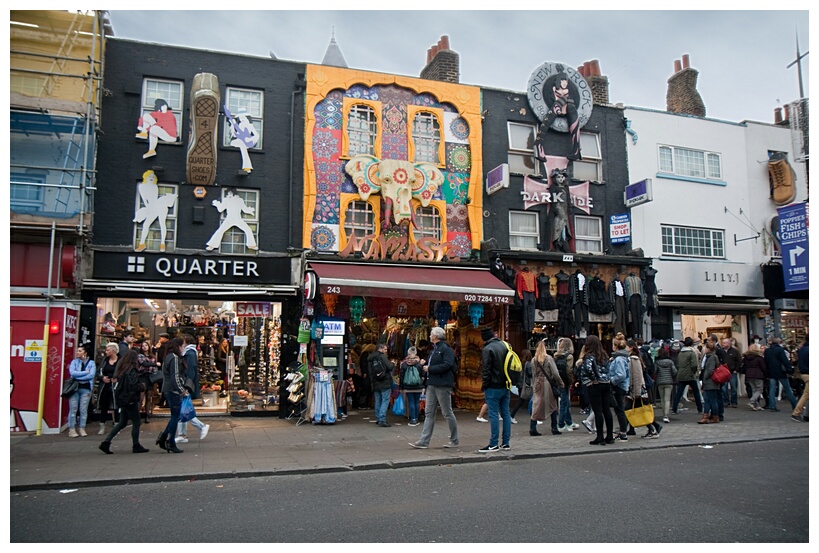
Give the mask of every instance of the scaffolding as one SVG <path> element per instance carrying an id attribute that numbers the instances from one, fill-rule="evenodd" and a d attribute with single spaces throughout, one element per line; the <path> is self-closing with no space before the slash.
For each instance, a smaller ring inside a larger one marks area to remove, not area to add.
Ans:
<path id="1" fill-rule="evenodd" d="M 10 192 L 12 227 L 41 227 L 55 221 L 61 228 L 69 227 L 82 236 L 89 231 L 96 177 L 97 134 L 99 125 L 105 37 L 112 34 L 106 11 L 39 11 L 11 10 L 10 15 Z"/>

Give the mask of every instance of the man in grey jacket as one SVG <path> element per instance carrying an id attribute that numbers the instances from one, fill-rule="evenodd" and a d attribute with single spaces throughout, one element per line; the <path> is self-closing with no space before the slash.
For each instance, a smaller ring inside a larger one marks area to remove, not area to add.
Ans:
<path id="1" fill-rule="evenodd" d="M 690 337 L 686 337 L 677 359 L 677 388 L 671 414 L 675 415 L 679 414 L 678 409 L 679 404 L 686 386 L 690 387 L 694 395 L 697 407 L 698 414 L 702 413 L 703 406 L 699 388 L 697 382 L 698 365 L 699 365 L 697 352 L 693 349 L 693 339 Z"/>
<path id="2" fill-rule="evenodd" d="M 430 342 L 434 345 L 429 359 L 424 368 L 427 378 L 425 417 L 422 433 L 418 441 L 408 445 L 418 449 L 425 449 L 429 447 L 429 443 L 434 429 L 436 408 L 440 405 L 442 414 L 447 421 L 450 433 L 449 442 L 443 446 L 447 448 L 454 448 L 459 446 L 459 441 L 457 421 L 452 410 L 451 399 L 457 367 L 453 350 L 445 341 L 445 331 L 440 327 L 433 327 L 430 332 Z"/>
<path id="3" fill-rule="evenodd" d="M 386 343 L 379 343 L 376 350 L 369 355 L 368 362 L 374 398 L 375 413 L 378 427 L 389 427 L 392 425 L 386 421 L 386 417 L 391 393 L 391 389 L 393 381 L 392 377 L 395 366 L 387 356 L 387 352 L 388 348 Z"/>

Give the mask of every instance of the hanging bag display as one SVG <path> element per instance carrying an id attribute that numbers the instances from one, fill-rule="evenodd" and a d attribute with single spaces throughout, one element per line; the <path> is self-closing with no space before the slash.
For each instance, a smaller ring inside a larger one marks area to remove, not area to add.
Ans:
<path id="1" fill-rule="evenodd" d="M 652 405 L 648 403 L 641 397 L 637 397 L 632 400 L 631 408 L 626 410 L 625 411 L 626 418 L 631 426 L 635 428 L 646 426 L 654 422 L 654 410 Z"/>

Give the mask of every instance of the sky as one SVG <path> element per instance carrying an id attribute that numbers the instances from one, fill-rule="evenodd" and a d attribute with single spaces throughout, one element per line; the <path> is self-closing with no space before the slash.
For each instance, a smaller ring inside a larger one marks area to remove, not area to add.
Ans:
<path id="1" fill-rule="evenodd" d="M 707 117 L 735 122 L 749 120 L 773 123 L 775 109 L 800 98 L 797 66 L 786 67 L 796 60 L 797 36 L 801 53 L 809 52 L 809 3 L 799 0 L 783 0 L 775 4 L 779 9 L 771 11 L 668 10 L 604 11 L 589 9 L 581 11 L 524 10 L 464 11 L 431 10 L 415 11 L 346 10 L 130 11 L 108 10 L 115 37 L 266 57 L 272 52 L 277 59 L 320 64 L 333 35 L 349 68 L 418 77 L 426 63 L 427 51 L 446 34 L 452 50 L 460 54 L 460 83 L 513 91 L 524 92 L 531 73 L 544 62 L 559 62 L 575 68 L 587 61 L 598 60 L 602 74 L 608 78 L 610 103 L 651 109 L 666 110 L 667 79 L 674 74 L 674 62 L 688 53 L 691 67 L 699 72 L 697 89 L 703 99 Z M 803 96 L 809 97 L 810 53 L 802 60 Z M 633 2 L 629 4 L 655 6 L 654 2 Z M 369 6 L 371 2 L 359 1 L 356 6 Z M 307 1 L 304 6 L 328 4 Z M 720 5 L 719 0 L 701 5 Z M 579 5 L 588 8 L 594 1 Z"/>

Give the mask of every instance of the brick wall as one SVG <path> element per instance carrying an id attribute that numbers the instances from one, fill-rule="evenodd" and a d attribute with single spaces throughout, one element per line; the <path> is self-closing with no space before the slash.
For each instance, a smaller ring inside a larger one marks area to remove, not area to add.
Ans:
<path id="1" fill-rule="evenodd" d="M 454 83 L 459 83 L 459 54 L 451 50 L 440 50 L 421 72 L 420 77 L 426 79 Z"/>
<path id="2" fill-rule="evenodd" d="M 685 67 L 678 71 L 668 79 L 668 86 L 666 99 L 667 105 L 667 111 L 674 113 L 679 113 L 703 117 L 707 114 L 704 103 L 696 88 L 698 76 L 698 71 L 689 67 Z"/>

